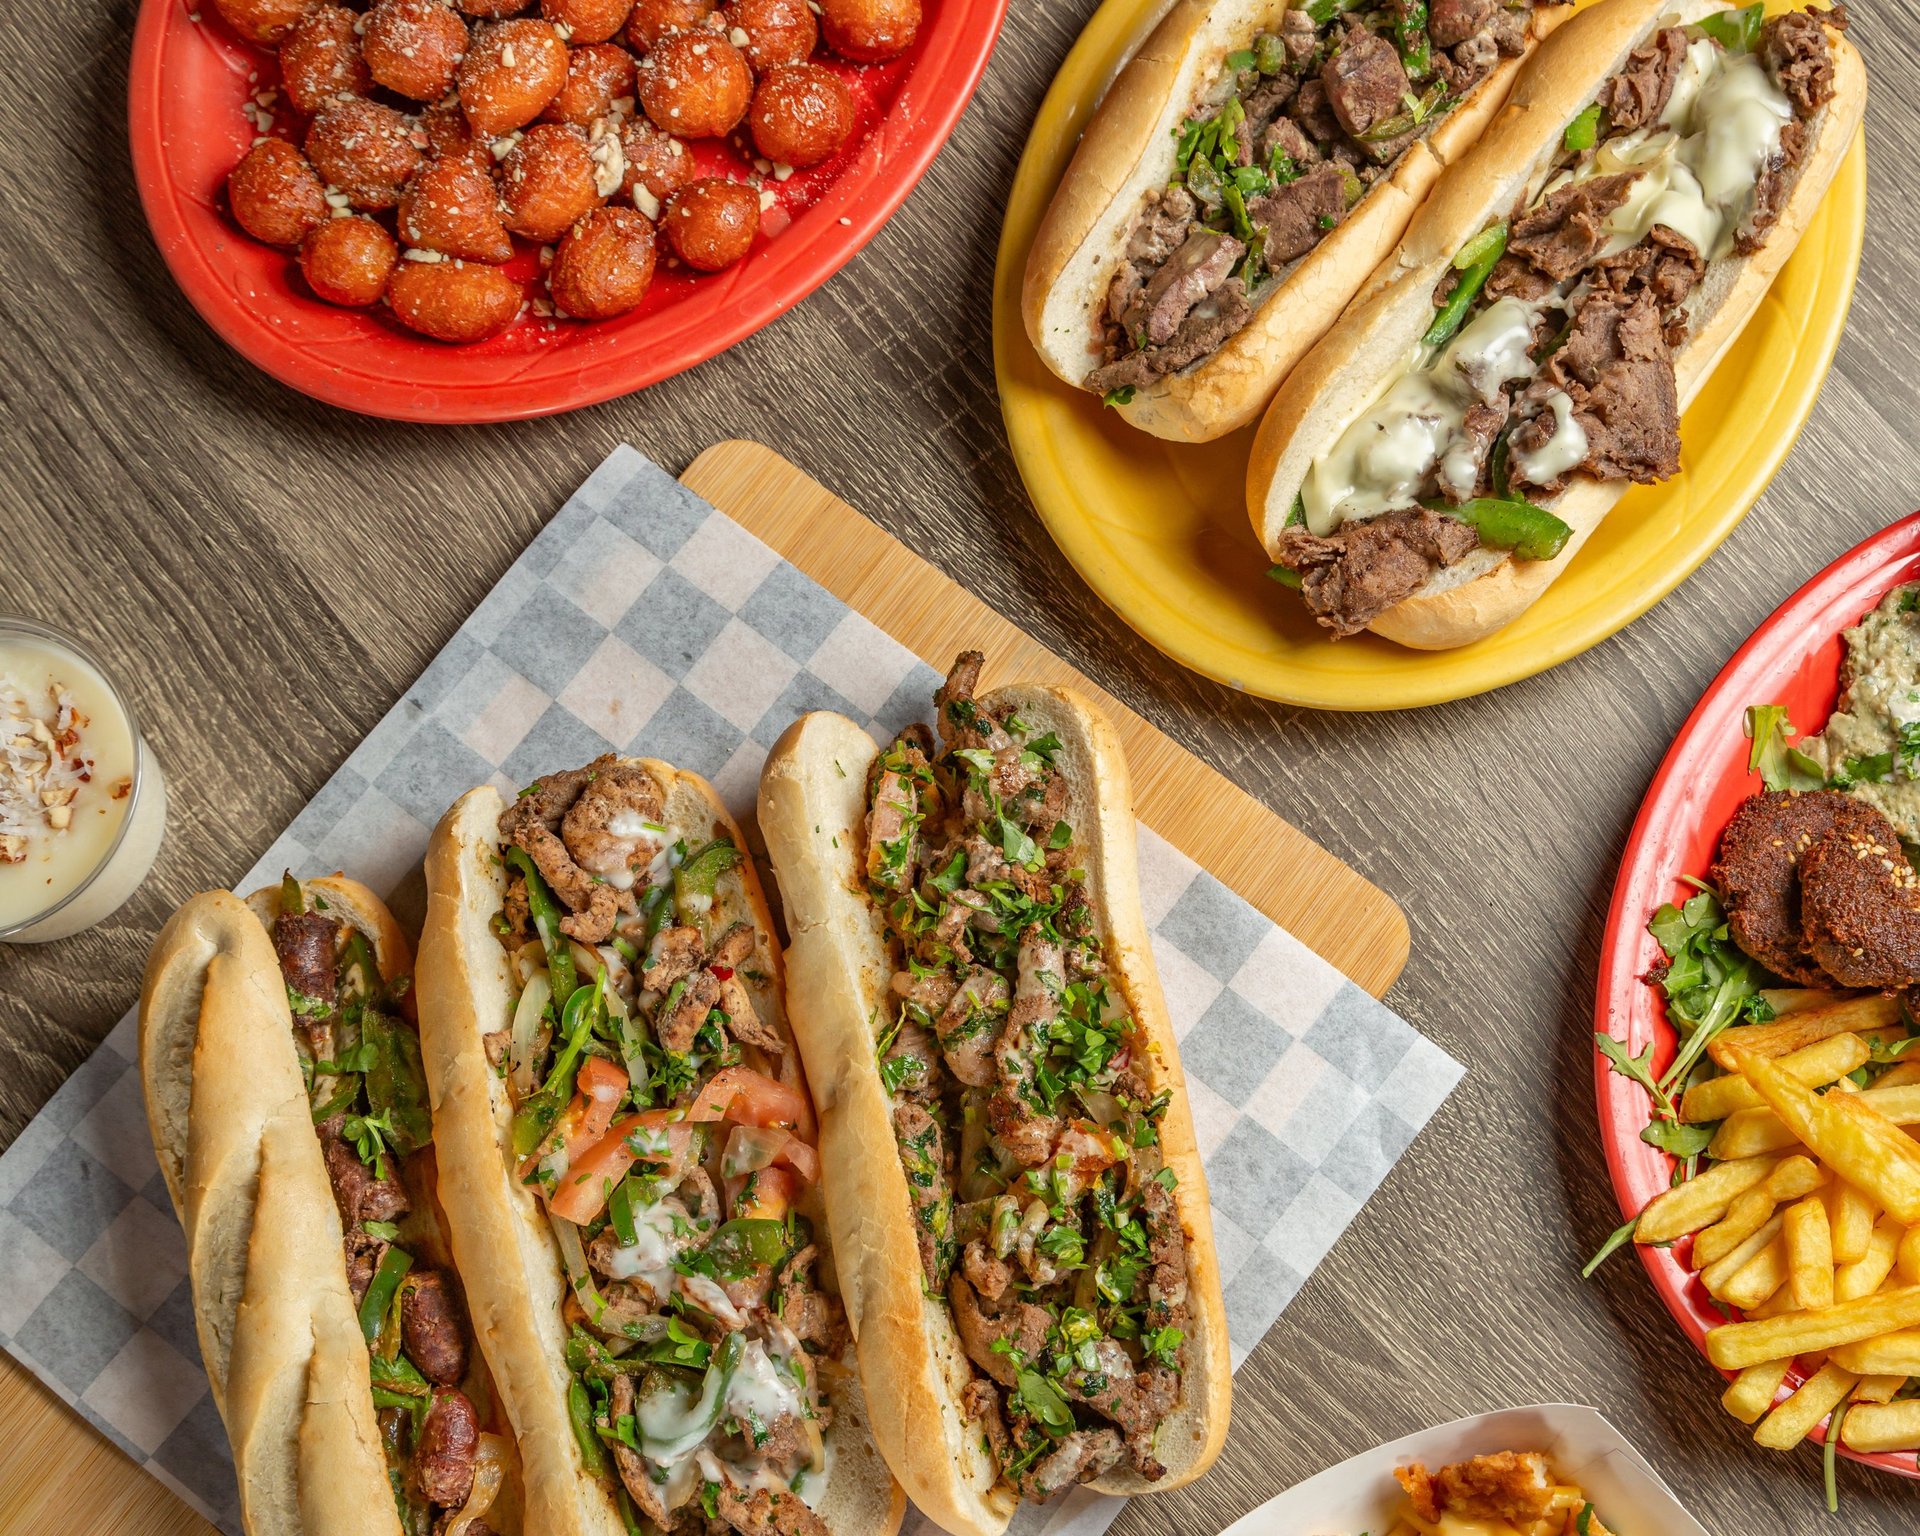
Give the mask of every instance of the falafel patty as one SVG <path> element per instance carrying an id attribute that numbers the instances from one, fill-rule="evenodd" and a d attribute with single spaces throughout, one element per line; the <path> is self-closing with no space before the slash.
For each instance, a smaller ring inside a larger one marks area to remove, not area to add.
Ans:
<path id="1" fill-rule="evenodd" d="M 1889 821 L 1876 833 L 1838 827 L 1824 835 L 1800 856 L 1801 915 L 1807 947 L 1815 962 L 1844 987 L 1884 989 L 1906 987 L 1920 981 L 1920 883 Z"/>

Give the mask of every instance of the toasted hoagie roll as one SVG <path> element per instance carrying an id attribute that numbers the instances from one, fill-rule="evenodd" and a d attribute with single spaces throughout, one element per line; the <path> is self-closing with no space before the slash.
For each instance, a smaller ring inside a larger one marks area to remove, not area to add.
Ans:
<path id="1" fill-rule="evenodd" d="M 897 1405 L 874 1425 L 881 1448 L 917 1506 L 944 1529 L 968 1536 L 1001 1531 L 1022 1499 L 1041 1502 L 1081 1482 L 1118 1494 L 1177 1487 L 1207 1470 L 1226 1436 L 1231 1393 L 1227 1335 L 1204 1177 L 1178 1057 L 1139 905 L 1129 781 L 1119 746 L 1101 715 L 1067 691 L 1014 687 L 975 697 L 981 654 L 964 653 L 937 698 L 940 739 L 916 725 L 883 750 L 841 715 L 810 713 L 785 732 L 763 769 L 758 810 L 792 936 L 790 1008 L 820 1113 L 828 1214 L 869 1400 Z"/>
<path id="2" fill-rule="evenodd" d="M 1367 628 L 1405 645 L 1432 650 L 1467 644 L 1509 623 L 1540 596 L 1631 484 L 1663 481 L 1681 468 L 1680 416 L 1745 325 L 1811 219 L 1859 127 L 1867 90 L 1863 63 L 1843 36 L 1845 12 L 1725 10 L 1708 0 L 1602 0 L 1557 31 L 1528 62 L 1500 119 L 1432 195 L 1393 260 L 1281 389 L 1260 428 L 1248 470 L 1249 515 L 1282 580 L 1300 588 L 1312 614 L 1338 637 Z"/>
<path id="3" fill-rule="evenodd" d="M 1029 255 L 1021 303 L 1028 336 L 1049 367 L 1067 382 L 1103 397 L 1132 424 L 1161 438 L 1208 441 L 1254 421 L 1282 380 L 1396 244 L 1437 178 L 1483 131 L 1511 87 L 1519 59 L 1566 14 L 1551 0 L 1444 0 L 1365 9 L 1345 0 L 1178 0 L 1108 88 L 1054 196 Z"/>
<path id="4" fill-rule="evenodd" d="M 428 908 L 420 955 L 420 1012 L 445 1203 L 477 1326 L 522 1449 L 529 1529 L 550 1536 L 619 1536 L 635 1530 L 708 1530 L 708 1518 L 745 1536 L 891 1536 L 904 1501 L 868 1438 L 867 1413 L 834 1285 L 833 1250 L 817 1213 L 821 1167 L 802 1067 L 787 1026 L 779 947 L 741 834 L 704 780 L 660 762 L 607 756 L 532 784 L 510 807 L 487 786 L 463 795 L 433 833 L 427 857 Z"/>
<path id="5" fill-rule="evenodd" d="M 232 1442 L 243 1522 L 250 1536 L 503 1536 L 520 1531 L 518 1470 L 483 1359 L 471 1347 L 459 1280 L 451 1269 L 435 1195 L 428 1107 L 412 1013 L 409 945 L 383 905 L 360 884 L 338 877 L 299 882 L 291 878 L 244 901 L 224 890 L 193 897 L 164 927 L 149 957 L 140 1005 L 140 1062 L 147 1112 L 160 1167 L 186 1233 L 197 1331 L 212 1390 Z"/>

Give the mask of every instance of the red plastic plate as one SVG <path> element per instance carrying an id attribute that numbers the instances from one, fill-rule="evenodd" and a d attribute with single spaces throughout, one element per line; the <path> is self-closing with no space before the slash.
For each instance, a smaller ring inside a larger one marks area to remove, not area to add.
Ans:
<path id="1" fill-rule="evenodd" d="M 856 68 L 819 55 L 855 92 L 859 127 L 840 157 L 767 186 L 777 199 L 748 258 L 725 273 L 703 278 L 663 265 L 645 302 L 629 315 L 592 324 L 525 315 L 498 337 L 467 347 L 448 347 L 408 332 L 382 310 L 352 311 L 326 305 L 308 294 L 287 253 L 251 241 L 224 214 L 224 180 L 256 135 L 242 110 L 255 92 L 278 83 L 277 59 L 231 34 L 207 0 L 143 0 L 136 25 L 129 90 L 130 133 L 136 182 L 157 244 L 183 291 L 211 326 L 249 360 L 288 384 L 328 403 L 384 418 L 453 423 L 522 419 L 590 405 L 645 387 L 712 357 L 779 316 L 840 270 L 902 202 L 953 130 L 990 56 L 1008 0 L 928 0 L 919 39 L 908 55 L 884 65 Z M 733 145 L 707 141 L 691 147 L 712 174 L 748 169 Z M 514 272 L 533 288 L 538 253 L 518 241 Z M 294 114 L 282 103 L 276 130 L 286 133 Z"/>
<path id="2" fill-rule="evenodd" d="M 1656 774 L 1625 848 L 1602 943 L 1595 1026 L 1638 1053 L 1652 1041 L 1656 1074 L 1672 1059 L 1676 1040 L 1657 990 L 1641 980 L 1661 954 L 1645 925 L 1659 905 L 1690 893 L 1681 876 L 1705 877 L 1721 832 L 1739 802 L 1762 787 L 1748 771 L 1742 712 L 1752 703 L 1784 703 L 1797 731 L 1819 730 L 1836 703 L 1842 636 L 1895 585 L 1920 579 L 1920 512 L 1863 542 L 1808 582 L 1757 630 L 1717 676 L 1682 728 Z M 1624 1217 L 1631 1217 L 1670 1183 L 1674 1159 L 1639 1139 L 1652 1114 L 1645 1092 L 1613 1071 L 1596 1050 L 1595 1076 L 1604 1151 Z M 1725 1319 L 1684 1264 L 1690 1239 L 1668 1249 L 1635 1247 L 1661 1298 L 1696 1346 L 1704 1349 L 1704 1334 Z M 1842 1456 L 1909 1477 L 1920 1477 L 1914 1453 L 1859 1454 L 1842 1449 Z"/>

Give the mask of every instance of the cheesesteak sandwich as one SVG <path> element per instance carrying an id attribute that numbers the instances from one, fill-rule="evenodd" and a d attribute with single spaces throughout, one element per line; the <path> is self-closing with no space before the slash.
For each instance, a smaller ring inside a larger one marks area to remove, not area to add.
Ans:
<path id="1" fill-rule="evenodd" d="M 1437 177 L 1482 133 L 1512 85 L 1518 60 L 1560 20 L 1553 0 L 1396 0 L 1365 7 L 1352 0 L 1178 0 L 1114 81 L 1089 124 L 1033 244 L 1025 278 L 1022 309 L 1028 334 L 1047 365 L 1066 382 L 1100 395 L 1132 424 L 1163 438 L 1204 442 L 1249 423 L 1375 267 L 1390 254 Z"/>
<path id="2" fill-rule="evenodd" d="M 874 1449 L 834 1281 L 831 1241 L 816 1219 L 822 1170 L 802 1068 L 787 1024 L 780 955 L 758 879 L 737 829 L 704 781 L 660 762 L 607 756 L 531 784 L 510 807 L 488 786 L 466 793 L 435 829 L 427 856 L 428 909 L 419 965 L 422 1033 L 446 1206 L 482 1340 L 522 1447 L 529 1529 L 549 1536 L 732 1532 L 745 1536 L 887 1536 L 899 1526 L 903 1499 Z"/>
<path id="3" fill-rule="evenodd" d="M 250 1535 L 486 1536 L 520 1531 L 517 1463 L 483 1358 L 471 1348 L 461 1287 L 451 1264 L 436 1198 L 430 1117 L 413 1014 L 408 943 L 381 903 L 361 885 L 338 876 L 301 882 L 291 878 L 244 901 L 222 890 L 193 897 L 163 929 L 149 958 L 140 1006 L 141 1076 L 156 1154 L 187 1236 L 198 1342 L 232 1444 L 244 1525 Z"/>
<path id="4" fill-rule="evenodd" d="M 882 1450 L 918 1507 L 947 1531 L 1000 1532 L 1021 1500 L 1042 1502 L 1082 1482 L 1116 1494 L 1175 1487 L 1203 1474 L 1224 1442 L 1231 1398 L 1227 1337 L 1204 1180 L 1179 1064 L 1138 901 L 1127 767 L 1108 725 L 1083 701 L 1064 691 L 1013 687 L 976 697 L 981 653 L 960 657 L 936 700 L 939 735 L 915 725 L 882 750 L 855 724 L 829 712 L 805 715 L 778 742 L 762 774 L 759 814 L 790 922 L 793 1022 L 820 1108 L 829 1218 L 869 1399 L 894 1405 L 874 1426 Z"/>
<path id="5" fill-rule="evenodd" d="M 1867 79 L 1858 53 L 1844 40 L 1845 11 L 1725 10 L 1699 0 L 1603 0 L 1562 27 L 1526 64 L 1503 116 L 1431 197 L 1394 258 L 1281 389 L 1259 430 L 1247 477 L 1250 516 L 1281 580 L 1300 589 L 1313 616 L 1338 637 L 1369 629 L 1409 647 L 1461 646 L 1501 628 L 1534 602 L 1631 484 L 1662 482 L 1681 468 L 1680 416 L 1749 319 L 1818 207 L 1861 122 Z"/>

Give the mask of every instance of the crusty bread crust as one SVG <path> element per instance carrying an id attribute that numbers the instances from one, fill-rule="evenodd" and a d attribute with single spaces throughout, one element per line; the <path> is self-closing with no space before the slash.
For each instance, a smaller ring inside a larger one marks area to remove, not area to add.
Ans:
<path id="1" fill-rule="evenodd" d="M 218 890 L 194 897 L 165 925 L 149 956 L 139 1008 L 142 1087 L 158 1159 L 187 1238 L 197 1331 L 212 1390 L 232 1442 L 243 1520 L 249 1536 L 401 1536 L 369 1387 L 366 1349 L 347 1282 L 341 1229 L 301 1074 L 285 987 L 268 933 L 238 897 Z M 404 943 L 378 949 L 383 970 L 398 975 L 407 963 Z"/>
<path id="2" fill-rule="evenodd" d="M 878 748 L 864 731 L 839 715 L 815 712 L 794 723 L 771 752 L 760 783 L 759 819 L 777 875 L 789 926 L 793 1021 L 820 1112 L 823 1158 L 830 1169 L 828 1208 L 869 1398 L 898 1404 L 900 1411 L 875 1427 L 881 1448 L 916 1504 L 938 1525 L 961 1536 L 997 1536 L 1017 1505 L 958 1398 L 971 1372 L 944 1302 L 926 1297 L 905 1179 L 892 1132 L 890 1105 L 875 1066 L 876 1019 L 892 975 L 885 932 L 862 884 L 867 769 Z M 1159 1483 L 1118 1471 L 1092 1486 L 1119 1495 L 1172 1489 L 1203 1474 L 1226 1437 L 1231 1391 L 1227 1334 L 1206 1192 L 1178 1055 L 1139 905 L 1131 795 L 1124 757 L 1106 721 L 1088 702 L 1064 690 L 1010 687 L 984 697 L 990 708 L 1005 704 L 1064 743 L 1056 759 L 1070 780 L 1072 822 L 1085 858 L 1088 891 L 1105 935 L 1109 974 L 1151 1045 L 1140 1064 L 1154 1089 L 1172 1092 L 1162 1131 L 1163 1156 L 1179 1180 L 1173 1195 L 1187 1234 L 1191 1327 L 1183 1402 L 1161 1426 L 1155 1449 L 1169 1470 Z"/>
<path id="3" fill-rule="evenodd" d="M 1400 369 L 1432 314 L 1431 294 L 1459 249 L 1483 228 L 1538 191 L 1558 153 L 1564 128 L 1647 35 L 1672 16 L 1687 20 L 1723 8 L 1719 0 L 1605 0 L 1574 17 L 1530 58 L 1503 111 L 1479 144 L 1434 191 L 1390 262 L 1375 273 L 1352 306 L 1283 385 L 1262 421 L 1248 465 L 1247 492 L 1250 519 L 1268 554 L 1276 559 L 1287 516 L 1311 466 Z M 1805 231 L 1858 131 L 1868 89 L 1864 63 L 1845 37 L 1829 31 L 1835 66 L 1835 97 L 1809 124 L 1810 141 L 1779 219 L 1759 252 L 1713 260 L 1693 300 L 1691 332 L 1674 357 L 1681 409 L 1685 410 L 1745 326 Z M 1412 649 L 1447 649 L 1471 643 L 1512 622 L 1556 579 L 1629 486 L 1577 475 L 1550 507 L 1574 531 L 1562 553 L 1550 561 L 1517 561 L 1503 551 L 1481 549 L 1433 577 L 1418 593 L 1376 617 L 1370 629 Z"/>
<path id="4" fill-rule="evenodd" d="M 1178 0 L 1103 95 L 1035 236 L 1023 282 L 1022 314 L 1030 340 L 1051 370 L 1077 388 L 1097 362 L 1094 321 L 1147 191 L 1167 183 L 1174 166 L 1174 133 L 1227 52 L 1244 45 L 1253 32 L 1276 25 L 1287 0 Z M 1244 327 L 1202 363 L 1157 382 L 1117 409 L 1131 424 L 1163 439 L 1210 441 L 1255 420 L 1281 382 L 1341 311 L 1367 273 L 1390 254 L 1435 182 L 1479 137 L 1507 97 L 1523 60 L 1503 59 L 1432 132 L 1409 147 L 1348 217 L 1285 275 Z M 1546 6 L 1531 15 L 1531 37 L 1537 41 L 1559 26 L 1566 9 Z"/>
<path id="5" fill-rule="evenodd" d="M 497 851 L 503 802 L 486 786 L 469 791 L 449 810 L 432 835 L 426 858 L 428 901 L 417 975 L 422 1045 L 434 1115 L 442 1198 L 475 1325 L 518 1440 L 526 1484 L 527 1530 L 559 1536 L 625 1536 L 612 1491 L 587 1471 L 573 1436 L 567 1411 L 566 1329 L 560 1309 L 569 1285 L 552 1231 L 534 1193 L 513 1175 L 512 1104 L 505 1082 L 486 1059 L 483 1036 L 509 1026 L 516 996 L 505 951 L 492 932 L 491 919 L 502 909 L 507 881 Z M 851 1361 L 827 1362 L 835 1419 L 827 1434 L 834 1464 L 819 1514 L 838 1536 L 892 1536 L 904 1514 L 904 1498 L 869 1439 L 867 1404 Z M 744 852 L 749 846 L 705 780 L 654 760 L 640 762 L 662 787 L 667 826 L 693 843 L 722 831 Z M 715 902 L 752 923 L 764 938 L 764 960 L 772 980 L 754 998 L 764 1021 L 781 1029 L 783 986 L 777 941 L 758 877 L 749 861 L 721 880 Z M 782 1079 L 804 1089 L 799 1060 L 790 1050 Z M 823 1284 L 834 1274 L 830 1245 L 822 1240 Z"/>

